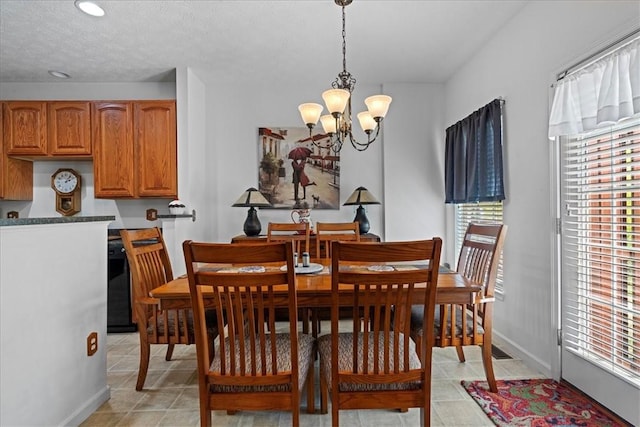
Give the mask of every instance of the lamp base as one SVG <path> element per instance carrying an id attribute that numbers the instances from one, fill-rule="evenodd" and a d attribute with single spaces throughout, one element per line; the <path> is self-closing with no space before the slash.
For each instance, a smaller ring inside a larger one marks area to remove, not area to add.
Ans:
<path id="1" fill-rule="evenodd" d="M 243 227 L 244 233 L 248 236 L 256 236 L 260 234 L 261 230 L 261 224 L 258 218 L 256 209 L 254 207 L 250 207 L 247 217 L 244 223 L 244 229 Z"/>
<path id="2" fill-rule="evenodd" d="M 360 231 L 360 235 L 368 233 L 370 229 L 370 224 L 365 212 L 365 210 L 361 204 L 357 209 L 356 214 L 354 221 L 360 222 L 359 223 L 359 227 Z"/>

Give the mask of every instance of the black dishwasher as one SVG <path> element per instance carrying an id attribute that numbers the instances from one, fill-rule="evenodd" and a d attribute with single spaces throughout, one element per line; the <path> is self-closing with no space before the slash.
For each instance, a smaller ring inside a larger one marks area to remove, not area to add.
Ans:
<path id="1" fill-rule="evenodd" d="M 132 307 L 131 278 L 130 271 L 122 241 L 119 237 L 119 232 L 118 235 L 109 236 L 108 243 L 108 286 L 107 309 L 107 333 L 114 333 L 135 332 L 138 326 L 132 321 Z"/>

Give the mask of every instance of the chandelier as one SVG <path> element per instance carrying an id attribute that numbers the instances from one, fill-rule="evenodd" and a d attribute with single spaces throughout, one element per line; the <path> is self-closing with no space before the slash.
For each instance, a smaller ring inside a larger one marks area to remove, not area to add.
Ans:
<path id="1" fill-rule="evenodd" d="M 334 0 L 336 4 L 342 8 L 342 55 L 343 69 L 332 84 L 332 88 L 322 93 L 322 97 L 330 114 L 322 115 L 323 106 L 316 103 L 303 103 L 298 107 L 303 121 L 309 129 L 310 139 L 315 146 L 322 148 L 329 148 L 335 153 L 339 153 L 347 139 L 357 151 L 364 151 L 374 142 L 380 133 L 381 123 L 389 108 L 392 98 L 386 95 L 377 95 L 368 97 L 364 100 L 368 110 L 357 114 L 360 125 L 367 136 L 367 142 L 357 142 L 352 132 L 351 107 L 351 95 L 355 87 L 356 79 L 346 70 L 346 52 L 345 7 L 352 3 L 352 0 Z M 325 132 L 329 137 L 329 144 L 322 145 L 317 143 L 311 135 L 313 127 L 317 124 L 319 119 Z"/>

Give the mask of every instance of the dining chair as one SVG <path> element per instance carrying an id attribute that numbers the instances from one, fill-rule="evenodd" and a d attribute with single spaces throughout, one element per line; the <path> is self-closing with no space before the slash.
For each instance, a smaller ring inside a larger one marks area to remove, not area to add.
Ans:
<path id="1" fill-rule="evenodd" d="M 315 224 L 316 240 L 316 257 L 328 259 L 331 258 L 331 242 L 336 241 L 360 241 L 360 229 L 358 221 L 352 222 L 318 222 Z M 330 320 L 330 311 L 326 308 L 315 308 L 311 310 L 311 323 L 312 335 L 316 337 L 321 333 L 321 322 L 324 320 Z M 351 311 L 347 306 L 341 309 L 341 318 L 350 318 Z"/>
<path id="2" fill-rule="evenodd" d="M 303 252 L 310 252 L 311 248 L 310 243 L 310 234 L 311 228 L 309 222 L 289 222 L 283 223 L 273 222 L 269 222 L 267 232 L 267 242 L 292 242 L 294 246 L 294 250 L 298 256 L 298 260 L 301 264 Z M 310 310 L 301 308 L 299 317 L 302 323 L 304 334 L 309 333 L 309 325 L 312 314 Z M 286 310 L 278 309 L 276 312 L 276 321 L 287 321 Z"/>
<path id="3" fill-rule="evenodd" d="M 307 382 L 307 411 L 314 412 L 313 379 L 314 375 L 315 339 L 309 335 L 297 333 L 297 305 L 292 243 L 277 243 L 249 244 L 199 243 L 185 240 L 183 245 L 196 333 L 200 414 L 201 426 L 210 426 L 212 422 L 211 410 L 226 410 L 232 413 L 239 410 L 286 410 L 292 412 L 292 425 L 299 426 L 300 394 Z M 208 324 L 204 315 L 205 298 L 214 304 L 218 325 L 224 325 L 216 342 L 216 355 L 210 363 L 210 337 L 206 332 Z M 287 332 L 277 333 L 274 314 L 276 306 L 286 305 L 289 316 Z M 278 295 L 273 289 L 286 286 L 287 296 Z"/>
<path id="4" fill-rule="evenodd" d="M 359 223 L 355 221 L 353 222 L 318 222 L 315 224 L 316 240 L 316 254 L 318 258 L 331 258 L 331 241 L 360 241 L 360 236 Z"/>
<path id="5" fill-rule="evenodd" d="M 300 260 L 303 252 L 310 252 L 310 233 L 311 229 L 308 222 L 289 222 L 285 223 L 269 222 L 267 233 L 267 242 L 282 242 L 280 241 L 294 242 L 295 250 L 298 254 Z"/>
<path id="6" fill-rule="evenodd" d="M 332 242 L 332 270 L 331 333 L 320 337 L 318 343 L 320 358 L 321 409 L 324 414 L 327 410 L 329 396 L 331 401 L 333 426 L 339 426 L 339 411 L 343 409 L 404 408 L 421 408 L 421 424 L 430 425 L 431 370 L 431 346 L 422 345 L 422 349 L 417 349 L 409 334 L 412 304 L 420 304 L 424 309 L 424 324 L 433 323 L 438 271 L 442 242 L 440 238 L 420 241 L 372 243 Z M 353 308 L 353 320 L 349 331 L 339 332 L 339 306 L 346 302 Z M 431 329 L 427 328 L 426 344 L 432 337 Z M 359 319 L 361 308 L 364 318 Z"/>
<path id="7" fill-rule="evenodd" d="M 483 286 L 483 292 L 473 304 L 459 305 L 438 305 L 435 314 L 435 346 L 439 347 L 456 346 L 459 362 L 465 362 L 463 346 L 481 345 L 483 364 L 489 387 L 492 392 L 498 392 L 492 362 L 492 320 L 493 304 L 495 300 L 494 289 L 503 245 L 508 226 L 501 224 L 486 224 L 470 223 L 466 231 L 458 259 L 457 272 Z M 418 343 L 424 338 L 423 306 L 413 306 L 412 313 L 411 337 Z"/>
<path id="8" fill-rule="evenodd" d="M 165 359 L 170 362 L 175 344 L 195 344 L 195 337 L 192 311 L 188 309 L 174 310 L 160 310 L 158 301 L 149 296 L 150 291 L 172 280 L 173 276 L 172 269 L 163 237 L 159 228 L 155 227 L 150 229 L 132 230 L 124 229 L 120 231 L 132 276 L 134 319 L 138 327 L 140 346 L 140 360 L 136 388 L 139 392 L 144 386 L 149 365 L 150 353 L 150 345 L 155 344 L 167 345 Z M 218 330 L 216 324 L 212 323 L 207 331 L 212 340 L 217 336 Z"/>

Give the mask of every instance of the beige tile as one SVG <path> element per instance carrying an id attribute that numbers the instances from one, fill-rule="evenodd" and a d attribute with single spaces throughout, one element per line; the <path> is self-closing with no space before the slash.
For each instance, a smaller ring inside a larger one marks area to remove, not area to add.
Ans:
<path id="1" fill-rule="evenodd" d="M 144 389 L 139 392 L 135 391 L 139 361 L 138 333 L 124 334 L 107 334 L 107 346 L 108 382 L 111 388 L 111 398 L 83 423 L 83 427 L 90 426 L 136 425 L 141 426 L 199 426 L 199 411 L 195 346 L 177 345 L 174 350 L 172 361 L 165 361 L 166 345 L 154 345 Z M 489 426 L 493 425 L 480 408 L 463 389 L 460 384 L 461 379 L 474 379 L 485 380 L 479 347 L 465 349 L 466 363 L 460 363 L 454 348 L 434 349 L 433 358 L 431 426 Z M 411 409 L 404 414 L 393 410 L 353 410 L 340 412 L 341 426 L 410 426 L 419 425 L 420 409 Z M 214 411 L 213 418 L 215 426 L 291 426 L 291 416 L 289 412 L 243 411 L 231 416 L 224 411 Z M 493 361 L 497 379 L 541 377 L 518 359 Z M 331 426 L 331 414 L 306 414 L 306 398 L 303 394 L 301 401 L 300 425 L 310 427 Z M 316 409 L 319 411 L 319 392 L 316 389 Z M 329 323 L 323 324 L 323 332 L 329 332 Z M 320 374 L 316 365 L 316 377 Z"/>

